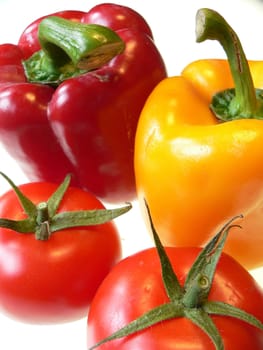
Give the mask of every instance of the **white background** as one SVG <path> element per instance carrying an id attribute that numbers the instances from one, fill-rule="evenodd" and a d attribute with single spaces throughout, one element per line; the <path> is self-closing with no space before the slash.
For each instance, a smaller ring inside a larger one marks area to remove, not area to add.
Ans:
<path id="1" fill-rule="evenodd" d="M 201 44 L 195 44 L 195 15 L 198 8 L 209 7 L 220 12 L 238 33 L 248 58 L 253 59 L 263 59 L 262 29 L 263 15 L 263 1 L 257 0 L 186 0 L 182 1 L 170 0 L 154 1 L 133 0 L 127 1 L 123 0 L 114 2 L 132 7 L 143 15 L 150 25 L 153 31 L 156 43 L 163 56 L 167 66 L 169 75 L 178 75 L 184 66 L 195 59 L 216 57 L 225 58 L 225 55 L 218 43 L 209 41 Z M 0 316 L 0 348 L 4 350 L 25 349 L 44 350 L 67 349 L 86 350 L 86 319 L 65 325 L 51 326 L 33 326 L 15 322 L 3 316 Z M 87 11 L 92 7 L 100 2 L 96 1 L 72 0 L 46 0 L 42 1 L 22 0 L 0 0 L 0 43 L 11 42 L 16 44 L 22 30 L 37 17 L 60 10 L 80 10 Z M 124 255 L 130 254 L 151 244 L 140 216 L 140 213 L 135 203 L 133 211 L 116 220 L 116 224 L 119 226 L 122 237 Z M 0 170 L 4 172 L 14 180 L 16 184 L 27 182 L 26 178 L 14 162 L 0 147 Z M 263 287 L 263 268 L 251 272 Z M 9 188 L 5 181 L 0 178 L 0 193 L 4 192 Z"/>

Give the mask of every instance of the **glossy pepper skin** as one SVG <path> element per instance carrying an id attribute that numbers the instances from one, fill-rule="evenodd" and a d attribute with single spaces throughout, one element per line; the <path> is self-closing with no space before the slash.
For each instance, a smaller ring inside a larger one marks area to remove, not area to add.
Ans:
<path id="1" fill-rule="evenodd" d="M 135 168 L 137 188 L 139 200 L 143 208 L 145 199 L 150 207 L 155 226 L 164 244 L 171 246 L 199 246 L 204 245 L 225 220 L 234 215 L 244 214 L 241 230 L 233 228 L 225 247 L 225 251 L 232 255 L 247 268 L 255 268 L 263 265 L 263 222 L 262 218 L 263 208 L 263 149 L 262 145 L 263 135 L 263 123 L 262 119 L 244 118 L 223 122 L 216 118 L 210 107 L 211 100 L 215 93 L 233 87 L 234 84 L 228 61 L 212 59 L 193 62 L 184 69 L 181 75 L 165 79 L 157 86 L 149 97 L 142 112 L 138 125 L 135 146 Z M 250 61 L 249 66 L 254 83 L 257 88 L 263 87 L 263 62 Z"/>
<path id="2" fill-rule="evenodd" d="M 67 79 L 57 86 L 29 82 L 22 71 L 19 78 L 25 82 L 13 85 L 15 77 L 10 77 L 0 85 L 0 132 L 6 136 L 1 140 L 8 152 L 20 165 L 30 180 L 59 182 L 68 173 L 72 174 L 73 183 L 92 192 L 104 202 L 114 203 L 132 200 L 136 197 L 134 170 L 133 166 L 135 133 L 140 112 L 146 99 L 156 84 L 166 76 L 166 69 L 162 58 L 153 41 L 151 29 L 144 19 L 135 11 L 124 6 L 112 4 L 101 4 L 87 12 L 77 11 L 63 11 L 55 15 L 85 24 L 96 23 L 113 29 L 123 41 L 125 45 L 124 51 L 102 66 L 80 76 Z M 29 25 L 22 34 L 17 46 L 26 60 L 41 47 L 36 33 L 43 17 Z M 48 130 L 50 135 L 33 143 L 31 138 L 33 117 L 35 123 Z M 22 144 L 19 130 L 23 130 L 25 136 Z M 15 111 L 8 107 L 9 101 L 13 102 Z M 45 101 L 39 101 L 39 94 L 45 95 Z M 0 79 L 5 66 L 0 66 Z M 14 125 L 9 125 L 11 118 Z M 29 112 L 34 109 L 34 113 Z"/>

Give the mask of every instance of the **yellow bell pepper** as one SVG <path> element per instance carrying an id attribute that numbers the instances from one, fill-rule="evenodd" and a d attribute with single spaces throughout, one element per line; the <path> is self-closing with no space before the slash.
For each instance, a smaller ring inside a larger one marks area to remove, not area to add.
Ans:
<path id="1" fill-rule="evenodd" d="M 254 86 L 263 87 L 263 62 L 255 61 L 247 61 L 240 42 L 235 32 L 219 14 L 209 9 L 200 9 L 197 14 L 197 41 L 212 39 L 220 40 L 229 60 L 199 60 L 188 65 L 179 76 L 167 78 L 158 84 L 149 97 L 141 114 L 137 129 L 135 147 L 135 169 L 138 198 L 144 213 L 144 201 L 148 202 L 154 225 L 164 245 L 176 246 L 203 246 L 225 222 L 235 215 L 243 214 L 239 222 L 242 229 L 234 227 L 229 234 L 225 250 L 247 268 L 251 269 L 263 265 L 263 110 L 262 91 L 256 90 Z"/>

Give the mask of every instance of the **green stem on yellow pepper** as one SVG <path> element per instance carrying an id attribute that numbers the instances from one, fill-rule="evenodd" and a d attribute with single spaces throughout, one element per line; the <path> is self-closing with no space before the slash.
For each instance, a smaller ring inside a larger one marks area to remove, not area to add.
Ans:
<path id="1" fill-rule="evenodd" d="M 42 49 L 23 62 L 26 75 L 29 81 L 56 84 L 66 79 L 98 68 L 105 64 L 124 50 L 125 44 L 116 32 L 106 27 L 95 24 L 85 24 L 68 20 L 57 16 L 51 16 L 44 19 L 40 22 L 38 36 L 40 44 Z"/>
<path id="2" fill-rule="evenodd" d="M 197 42 L 202 42 L 208 39 L 213 40 L 218 40 L 224 49 L 227 56 L 231 72 L 234 82 L 235 88 L 233 89 L 226 90 L 215 95 L 212 101 L 211 107 L 218 118 L 224 121 L 235 119 L 248 118 L 255 118 L 262 119 L 263 115 L 262 111 L 263 107 L 262 94 L 261 90 L 256 90 L 254 86 L 248 62 L 238 36 L 222 16 L 214 10 L 205 8 L 198 10 L 196 17 L 196 38 Z"/>

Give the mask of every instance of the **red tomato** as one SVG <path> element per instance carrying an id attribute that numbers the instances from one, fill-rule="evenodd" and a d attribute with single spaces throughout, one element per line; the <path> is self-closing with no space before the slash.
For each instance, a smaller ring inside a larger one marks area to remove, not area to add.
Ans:
<path id="1" fill-rule="evenodd" d="M 90 302 L 99 285 L 112 267 L 120 258 L 121 251 L 119 235 L 113 221 L 101 225 L 78 228 L 65 229 L 52 233 L 49 239 L 45 241 L 36 240 L 33 233 L 26 234 L 18 233 L 8 229 L 0 228 L 0 310 L 13 318 L 30 323 L 46 323 L 71 321 L 86 316 Z M 62 199 L 58 212 L 97 209 L 104 208 L 100 201 L 87 192 L 70 186 Z M 26 217 L 13 190 L 3 195 L 0 199 L 0 217 L 18 220 Z M 58 186 L 51 183 L 29 183 L 18 187 L 34 203 L 46 201 Z"/>
<path id="2" fill-rule="evenodd" d="M 159 257 L 155 248 L 150 249 L 140 252 L 123 260 L 115 266 L 100 286 L 91 305 L 88 321 L 88 346 L 90 347 L 153 308 L 169 301 L 166 294 L 162 281 Z M 199 328 L 186 318 L 181 317 L 156 324 L 145 330 L 120 339 L 111 341 L 98 347 L 98 349 L 135 350 L 139 349 L 148 350 L 184 350 L 188 349 L 199 350 L 215 350 L 215 346 L 207 335 Z M 249 273 L 231 257 L 223 253 L 219 261 L 215 275 L 212 288 L 209 295 L 209 300 L 226 302 L 242 309 L 252 314 L 262 321 L 263 317 L 263 292 Z M 263 350 L 263 335 L 262 331 L 239 320 L 223 316 L 211 316 L 223 339 L 225 350 Z M 183 248 L 178 247 L 166 249 L 168 255 L 179 281 L 183 285 L 186 275 L 200 250 L 199 248 Z"/>

